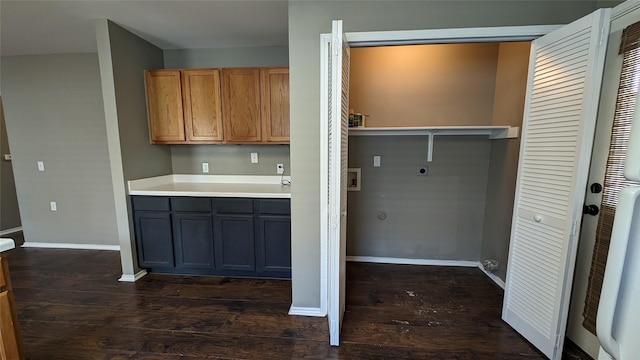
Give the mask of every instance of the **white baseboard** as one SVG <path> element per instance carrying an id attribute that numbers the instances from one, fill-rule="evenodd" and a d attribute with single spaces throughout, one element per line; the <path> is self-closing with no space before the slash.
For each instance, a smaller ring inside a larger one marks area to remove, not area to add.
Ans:
<path id="1" fill-rule="evenodd" d="M 328 314 L 327 313 L 322 311 L 321 308 L 309 307 L 297 307 L 291 306 L 288 314 L 291 315 L 301 316 L 324 317 Z"/>
<path id="2" fill-rule="evenodd" d="M 359 262 L 381 263 L 394 264 L 423 265 L 446 266 L 471 267 L 478 267 L 478 262 L 476 261 L 441 260 L 423 259 L 400 258 L 386 257 L 357 256 L 356 256 L 347 256 L 346 261 Z"/>
<path id="3" fill-rule="evenodd" d="M 16 227 L 8 229 L 7 229 L 0 231 L 0 236 L 2 236 L 15 233 L 23 230 L 22 226 L 18 226 L 20 227 Z"/>
<path id="4" fill-rule="evenodd" d="M 120 251 L 120 246 L 118 245 L 85 244 L 65 243 L 54 243 L 34 242 L 30 242 L 26 241 L 21 247 L 28 248 L 46 248 L 69 249 L 73 249 L 96 250 L 101 250 Z"/>
<path id="5" fill-rule="evenodd" d="M 135 282 L 146 275 L 147 275 L 147 271 L 143 269 L 133 275 L 128 275 L 122 274 L 121 279 L 120 277 L 118 281 L 123 282 Z"/>
<path id="6" fill-rule="evenodd" d="M 482 264 L 478 264 L 478 268 L 486 274 L 490 279 L 504 290 L 505 288 L 505 284 L 503 280 L 496 275 L 487 271 L 483 268 Z"/>

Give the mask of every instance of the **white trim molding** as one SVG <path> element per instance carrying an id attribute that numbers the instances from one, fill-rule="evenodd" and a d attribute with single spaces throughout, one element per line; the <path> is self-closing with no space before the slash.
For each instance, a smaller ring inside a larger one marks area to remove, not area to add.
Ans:
<path id="1" fill-rule="evenodd" d="M 23 248 L 44 248 L 67 249 L 72 249 L 95 250 L 99 250 L 120 251 L 120 246 L 118 245 L 85 244 L 65 243 L 56 243 L 34 242 L 24 242 L 22 245 Z"/>
<path id="2" fill-rule="evenodd" d="M 123 274 L 122 274 L 118 281 L 123 282 L 135 282 L 146 275 L 147 275 L 147 271 L 143 269 L 133 275 Z"/>
<path id="3" fill-rule="evenodd" d="M 395 45 L 408 45 L 438 43 L 494 42 L 510 40 L 511 41 L 518 41 L 533 40 L 561 27 L 561 25 L 537 25 L 535 26 L 517 26 L 495 27 L 463 28 L 396 31 L 354 32 L 346 34 L 347 39 L 352 47 Z"/>
<path id="4" fill-rule="evenodd" d="M 396 258 L 392 257 L 356 256 L 347 256 L 346 261 L 357 262 L 379 263 L 396 264 L 419 265 L 442 266 L 473 267 L 478 267 L 478 261 L 447 260 L 429 259 Z"/>
<path id="5" fill-rule="evenodd" d="M 326 310 L 323 311 L 322 308 L 318 307 L 297 307 L 291 306 L 289 311 L 288 313 L 289 315 L 302 316 L 321 317 L 325 317 L 327 314 Z"/>
<path id="6" fill-rule="evenodd" d="M 504 290 L 505 288 L 505 282 L 500 278 L 496 275 L 487 271 L 483 268 L 482 264 L 479 263 L 478 266 L 479 269 L 485 273 L 490 279 Z"/>
<path id="7" fill-rule="evenodd" d="M 0 236 L 3 236 L 11 234 L 22 231 L 23 230 L 22 226 L 18 226 L 20 227 L 16 227 L 8 229 L 7 229 L 0 231 Z"/>

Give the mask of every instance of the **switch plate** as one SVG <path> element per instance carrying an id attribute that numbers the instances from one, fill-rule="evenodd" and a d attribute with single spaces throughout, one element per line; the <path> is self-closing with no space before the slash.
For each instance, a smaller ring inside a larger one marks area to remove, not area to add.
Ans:
<path id="1" fill-rule="evenodd" d="M 381 165 L 381 157 L 377 155 L 373 157 L 373 166 L 376 167 L 380 167 Z"/>
<path id="2" fill-rule="evenodd" d="M 252 152 L 251 155 L 251 163 L 253 164 L 257 164 L 259 162 L 258 159 L 258 153 L 256 152 Z"/>
<path id="3" fill-rule="evenodd" d="M 205 173 L 209 173 L 209 164 L 207 162 L 203 162 L 202 165 L 202 172 Z"/>
<path id="4" fill-rule="evenodd" d="M 57 211 L 57 203 L 55 201 L 51 201 L 50 203 L 50 207 L 51 211 Z"/>
<path id="5" fill-rule="evenodd" d="M 42 161 L 38 161 L 37 164 L 38 170 L 41 171 L 45 171 L 44 162 Z"/>
<path id="6" fill-rule="evenodd" d="M 281 174 L 280 175 L 284 173 L 284 164 L 280 163 L 278 163 L 277 166 L 277 174 Z"/>

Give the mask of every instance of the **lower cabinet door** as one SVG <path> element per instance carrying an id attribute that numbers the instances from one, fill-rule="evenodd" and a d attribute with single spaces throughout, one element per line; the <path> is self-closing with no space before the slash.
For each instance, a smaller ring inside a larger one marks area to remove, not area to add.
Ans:
<path id="1" fill-rule="evenodd" d="M 225 215 L 215 215 L 215 250 L 217 269 L 222 270 L 245 271 L 255 271 L 254 230 L 254 218 L 252 214 L 240 215 Z"/>
<path id="2" fill-rule="evenodd" d="M 213 222 L 211 214 L 175 213 L 173 217 L 173 228 L 175 259 L 175 265 L 177 269 L 206 269 L 215 270 L 213 242 Z"/>
<path id="3" fill-rule="evenodd" d="M 169 212 L 149 211 L 136 211 L 134 215 L 137 248 L 138 254 L 139 266 L 148 268 L 161 267 L 165 268 L 170 267 L 174 267 L 174 258 L 172 232 L 171 216 Z"/>
<path id="4" fill-rule="evenodd" d="M 291 271 L 291 227 L 290 216 L 259 215 L 256 230 L 256 235 L 257 247 L 256 245 L 257 272 L 275 276 L 290 277 Z"/>

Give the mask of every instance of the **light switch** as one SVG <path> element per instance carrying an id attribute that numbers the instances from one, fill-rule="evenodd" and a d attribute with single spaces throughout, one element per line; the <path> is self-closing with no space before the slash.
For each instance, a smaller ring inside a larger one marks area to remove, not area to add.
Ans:
<path id="1" fill-rule="evenodd" d="M 373 157 L 373 166 L 376 167 L 380 167 L 381 165 L 381 157 L 377 155 Z"/>
<path id="2" fill-rule="evenodd" d="M 53 202 L 50 202 L 50 207 L 51 211 L 57 211 L 57 203 L 55 201 L 51 201 Z"/>
<path id="3" fill-rule="evenodd" d="M 38 161 L 37 164 L 38 170 L 41 171 L 45 171 L 44 162 L 42 161 Z"/>

